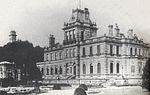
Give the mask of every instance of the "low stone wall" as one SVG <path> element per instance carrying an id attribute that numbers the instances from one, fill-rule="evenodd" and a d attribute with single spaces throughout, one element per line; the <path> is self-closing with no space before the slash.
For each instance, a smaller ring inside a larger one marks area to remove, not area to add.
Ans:
<path id="1" fill-rule="evenodd" d="M 132 79 L 134 78 L 130 79 L 124 80 L 126 79 L 122 80 L 124 79 L 75 79 L 61 80 L 44 80 L 43 83 L 63 83 L 76 85 L 80 84 L 93 85 L 98 85 L 96 86 L 101 85 L 107 83 L 107 84 L 114 85 L 141 85 L 142 81 L 142 79 Z"/>

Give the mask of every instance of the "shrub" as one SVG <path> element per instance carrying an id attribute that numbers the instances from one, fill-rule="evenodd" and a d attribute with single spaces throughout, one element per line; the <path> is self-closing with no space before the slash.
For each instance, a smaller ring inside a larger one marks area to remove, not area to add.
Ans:
<path id="1" fill-rule="evenodd" d="M 7 92 L 5 91 L 0 91 L 0 95 L 7 95 Z"/>
<path id="2" fill-rule="evenodd" d="M 58 84 L 54 84 L 53 86 L 53 90 L 61 90 L 61 86 Z"/>
<path id="3" fill-rule="evenodd" d="M 88 90 L 88 89 L 87 85 L 83 84 L 82 84 L 78 86 L 80 87 L 78 88 L 82 88 L 84 90 Z"/>
<path id="4" fill-rule="evenodd" d="M 80 88 L 76 88 L 74 92 L 74 95 L 87 95 L 84 89 Z"/>
<path id="5" fill-rule="evenodd" d="M 145 68 L 144 66 L 142 78 L 143 79 L 142 84 L 143 88 L 145 88 L 149 90 L 150 92 L 150 58 L 149 58 L 146 63 Z"/>

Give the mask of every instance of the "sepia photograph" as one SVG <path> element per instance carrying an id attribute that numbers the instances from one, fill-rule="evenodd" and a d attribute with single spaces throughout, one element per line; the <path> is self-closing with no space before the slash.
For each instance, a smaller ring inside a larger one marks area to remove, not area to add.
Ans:
<path id="1" fill-rule="evenodd" d="M 150 0 L 0 0 L 0 95 L 150 95 L 150 23 Z"/>

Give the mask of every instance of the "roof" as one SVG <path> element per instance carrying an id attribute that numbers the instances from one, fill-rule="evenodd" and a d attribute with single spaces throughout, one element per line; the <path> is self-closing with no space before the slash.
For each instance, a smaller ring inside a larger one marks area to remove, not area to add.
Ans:
<path id="1" fill-rule="evenodd" d="M 14 62 L 2 61 L 1 63 L 0 61 L 0 65 L 3 65 L 8 64 L 6 65 L 10 64 L 8 65 L 13 64 L 14 64 Z"/>

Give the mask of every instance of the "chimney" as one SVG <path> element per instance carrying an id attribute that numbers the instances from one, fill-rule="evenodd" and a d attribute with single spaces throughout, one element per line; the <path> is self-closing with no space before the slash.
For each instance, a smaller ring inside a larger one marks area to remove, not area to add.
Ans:
<path id="1" fill-rule="evenodd" d="M 117 24 L 115 24 L 116 26 L 114 30 L 114 34 L 116 34 L 114 36 L 118 37 L 119 36 L 119 32 L 120 30 Z"/>
<path id="2" fill-rule="evenodd" d="M 113 25 L 109 25 L 108 27 L 109 31 L 109 35 L 108 33 L 109 36 L 113 36 Z"/>
<path id="3" fill-rule="evenodd" d="M 54 35 L 51 35 L 50 33 L 49 40 L 49 47 L 52 48 L 55 46 L 55 39 Z"/>
<path id="4" fill-rule="evenodd" d="M 16 42 L 16 36 L 17 36 L 15 31 L 14 30 L 10 32 L 9 39 L 10 44 L 11 43 Z"/>

